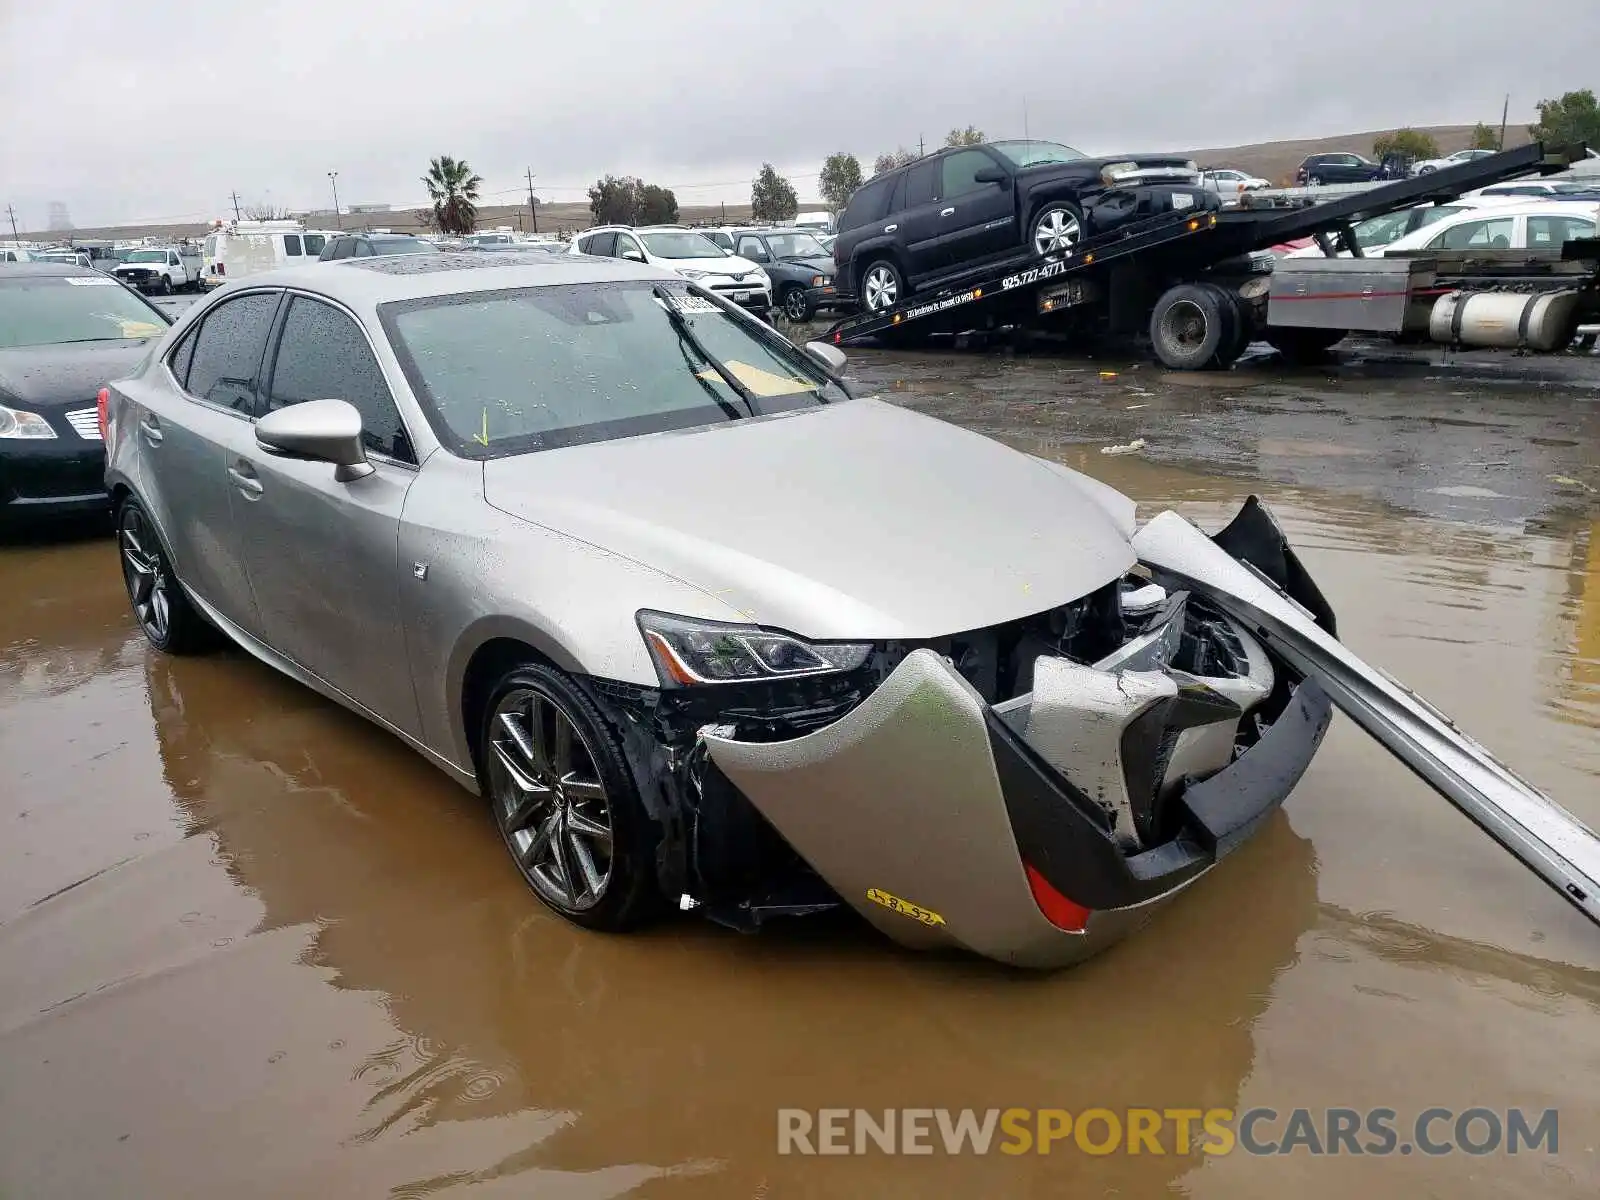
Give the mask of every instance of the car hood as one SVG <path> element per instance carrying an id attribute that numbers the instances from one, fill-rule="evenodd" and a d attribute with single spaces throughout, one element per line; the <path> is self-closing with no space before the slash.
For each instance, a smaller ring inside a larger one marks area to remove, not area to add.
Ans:
<path id="1" fill-rule="evenodd" d="M 33 411 L 68 405 L 77 406 L 94 402 L 99 389 L 107 383 L 132 373 L 148 352 L 155 339 L 143 338 L 0 349 L 0 400 Z"/>
<path id="2" fill-rule="evenodd" d="M 1112 164 L 1133 162 L 1140 170 L 1160 173 L 1146 177 L 1139 182 L 1148 182 L 1160 178 L 1199 184 L 1199 172 L 1190 166 L 1192 159 L 1176 154 L 1129 154 L 1107 157 L 1079 159 L 1063 163 L 1043 163 L 1021 169 L 1017 175 L 1025 181 L 1043 180 L 1056 175 L 1078 178 L 1091 177 L 1097 178 L 1105 167 Z"/>
<path id="3" fill-rule="evenodd" d="M 669 270 L 680 271 L 687 269 L 691 271 L 703 271 L 710 275 L 746 275 L 759 268 L 747 258 L 664 258 L 658 260 L 663 266 L 667 266 Z"/>
<path id="4" fill-rule="evenodd" d="M 835 269 L 835 265 L 830 257 L 793 257 L 779 260 L 779 264 L 809 270 L 815 273 L 827 274 L 831 275 Z"/>
<path id="5" fill-rule="evenodd" d="M 1013 620 L 1077 599 L 1118 577 L 1133 564 L 1131 504 L 1093 481 L 956 426 L 873 400 L 859 399 L 795 413 L 487 461 L 484 468 L 484 498 L 505 512 L 646 565 L 715 596 L 754 622 L 821 639 L 930 638 Z"/>

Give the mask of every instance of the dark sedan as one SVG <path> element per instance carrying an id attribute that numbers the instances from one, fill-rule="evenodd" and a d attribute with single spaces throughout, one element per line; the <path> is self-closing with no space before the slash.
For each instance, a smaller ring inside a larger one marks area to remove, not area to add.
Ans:
<path id="1" fill-rule="evenodd" d="M 1325 184 L 1337 184 L 1375 181 L 1386 177 L 1385 166 L 1353 153 L 1325 153 L 1306 157 L 1297 169 L 1295 179 L 1298 185 L 1319 186 Z"/>
<path id="2" fill-rule="evenodd" d="M 16 527 L 42 517 L 106 511 L 108 503 L 104 482 L 104 447 L 97 412 L 97 393 L 105 384 L 132 371 L 172 322 L 165 314 L 124 285 L 100 272 L 68 264 L 31 262 L 0 267 L 0 527 Z"/>
<path id="3" fill-rule="evenodd" d="M 773 300 L 791 320 L 798 322 L 809 320 L 819 308 L 837 309 L 844 306 L 835 285 L 834 274 L 835 266 L 830 252 L 807 230 L 794 228 L 737 230 L 732 235 L 734 254 L 755 263 L 767 272 L 773 283 Z"/>

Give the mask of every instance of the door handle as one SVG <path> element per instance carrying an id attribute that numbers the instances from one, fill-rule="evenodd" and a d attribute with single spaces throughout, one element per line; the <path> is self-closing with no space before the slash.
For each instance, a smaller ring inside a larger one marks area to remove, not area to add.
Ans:
<path id="1" fill-rule="evenodd" d="M 955 207 L 948 207 L 941 210 L 940 216 L 943 217 L 953 215 L 955 211 Z"/>
<path id="2" fill-rule="evenodd" d="M 898 223 L 894 224 L 890 224 L 883 229 L 886 234 L 895 232 L 898 228 Z"/>
<path id="3" fill-rule="evenodd" d="M 237 489 L 249 500 L 258 499 L 264 492 L 264 487 L 252 468 L 242 460 L 240 462 L 227 468 L 227 473 Z"/>
<path id="4" fill-rule="evenodd" d="M 139 428 L 148 443 L 153 446 L 161 444 L 164 436 L 158 420 L 153 414 L 145 413 L 139 421 Z"/>

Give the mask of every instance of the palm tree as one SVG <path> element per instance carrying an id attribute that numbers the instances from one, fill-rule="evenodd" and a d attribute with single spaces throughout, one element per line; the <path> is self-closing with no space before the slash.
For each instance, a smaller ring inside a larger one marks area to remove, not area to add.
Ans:
<path id="1" fill-rule="evenodd" d="M 477 214 L 475 203 L 479 198 L 480 177 L 472 172 L 466 161 L 443 155 L 431 160 L 428 174 L 422 178 L 432 202 L 436 226 L 441 232 L 458 236 L 473 232 Z"/>

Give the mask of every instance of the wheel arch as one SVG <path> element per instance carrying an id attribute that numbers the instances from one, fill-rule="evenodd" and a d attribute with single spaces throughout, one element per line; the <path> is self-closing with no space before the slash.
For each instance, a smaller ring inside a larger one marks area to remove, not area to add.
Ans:
<path id="1" fill-rule="evenodd" d="M 478 622 L 463 635 L 451 657 L 448 679 L 449 707 L 454 726 L 452 733 L 464 762 L 476 773 L 482 708 L 497 681 L 507 672 L 522 663 L 537 662 L 577 676 L 585 673 L 577 658 L 551 634 L 517 618 L 491 617 Z"/>
<path id="2" fill-rule="evenodd" d="M 874 261 L 884 260 L 892 262 L 904 280 L 909 281 L 909 276 L 898 246 L 892 239 L 881 238 L 863 244 L 853 253 L 851 263 L 851 280 L 858 296 L 862 294 L 865 273 Z"/>

